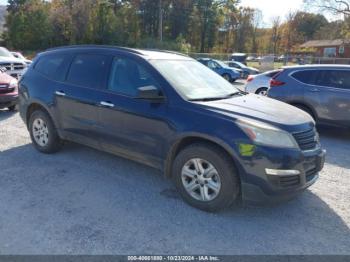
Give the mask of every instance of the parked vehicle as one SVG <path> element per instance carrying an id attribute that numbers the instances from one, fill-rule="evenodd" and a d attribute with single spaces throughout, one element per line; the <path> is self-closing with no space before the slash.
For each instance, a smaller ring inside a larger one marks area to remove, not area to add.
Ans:
<path id="1" fill-rule="evenodd" d="M 319 123 L 331 124 L 350 127 L 350 66 L 346 65 L 310 65 L 306 66 L 300 66 L 286 67 L 278 74 L 273 77 L 270 84 L 271 88 L 268 92 L 268 96 L 288 103 L 297 107 L 303 110 L 309 114 Z"/>
<path id="2" fill-rule="evenodd" d="M 251 93 L 253 93 L 266 96 L 268 90 L 270 86 L 270 79 L 282 70 L 274 70 L 272 71 L 268 71 L 264 73 L 256 75 L 249 75 L 247 79 L 247 83 L 245 87 L 245 91 Z"/>
<path id="3" fill-rule="evenodd" d="M 152 51 L 100 46 L 76 46 L 52 49 L 38 55 L 20 82 L 20 114 L 27 126 L 35 149 L 45 153 L 53 153 L 60 149 L 64 140 L 73 141 L 122 156 L 163 170 L 165 176 L 172 179 L 184 200 L 195 207 L 208 211 L 213 211 L 227 207 L 236 200 L 241 198 L 245 201 L 279 201 L 292 198 L 315 182 L 323 166 L 325 154 L 321 148 L 313 120 L 309 115 L 294 107 L 278 101 L 240 91 L 205 66 L 186 56 L 168 52 Z"/>
<path id="4" fill-rule="evenodd" d="M 230 58 L 233 61 L 240 62 L 246 65 L 247 55 L 248 54 L 242 53 L 233 53 Z"/>
<path id="5" fill-rule="evenodd" d="M 259 74 L 259 70 L 255 68 L 246 66 L 245 64 L 235 61 L 228 61 L 226 62 L 225 62 L 229 67 L 242 70 L 244 74 L 244 78 L 246 79 L 249 75 L 254 75 Z"/>
<path id="6" fill-rule="evenodd" d="M 27 66 L 25 62 L 20 59 L 16 58 L 12 55 L 10 51 L 3 47 L 0 47 L 0 67 L 2 67 L 6 68 L 7 72 L 6 73 L 18 79 L 22 76 Z"/>
<path id="7" fill-rule="evenodd" d="M 199 62 L 208 67 L 231 83 L 236 81 L 238 79 L 243 77 L 243 74 L 241 70 L 239 71 L 235 69 L 230 68 L 229 66 L 222 62 L 221 61 L 208 58 L 201 58 L 197 60 L 199 61 Z"/>
<path id="8" fill-rule="evenodd" d="M 30 65 L 32 61 L 23 56 L 20 52 L 16 52 L 12 51 L 11 54 L 16 58 L 20 59 L 26 63 L 28 67 Z"/>
<path id="9" fill-rule="evenodd" d="M 5 73 L 7 69 L 0 68 L 0 109 L 7 108 L 11 111 L 13 111 L 16 109 L 16 105 L 18 100 L 18 83 L 16 79 L 12 77 Z"/>

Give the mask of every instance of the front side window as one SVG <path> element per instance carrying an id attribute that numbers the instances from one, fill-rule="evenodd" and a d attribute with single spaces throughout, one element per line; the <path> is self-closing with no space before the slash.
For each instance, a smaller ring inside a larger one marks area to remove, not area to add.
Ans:
<path id="1" fill-rule="evenodd" d="M 346 89 L 350 90 L 350 70 L 322 70 L 320 74 L 321 74 L 320 83 L 321 86 L 331 87 L 335 88 Z"/>
<path id="2" fill-rule="evenodd" d="M 198 100 L 223 99 L 240 92 L 240 91 L 219 75 L 214 72 L 197 61 L 188 59 L 189 60 L 150 60 L 151 63 L 176 90 L 176 91 L 189 100 Z"/>
<path id="3" fill-rule="evenodd" d="M 71 65 L 67 79 L 67 82 L 76 85 L 89 88 L 94 88 L 98 89 L 103 87 L 105 80 L 107 76 L 110 62 L 110 58 L 108 56 L 91 54 L 82 54 L 76 56 L 73 61 Z"/>
<path id="4" fill-rule="evenodd" d="M 136 97 L 138 93 L 138 88 L 146 86 L 153 86 L 157 87 L 158 85 L 155 80 L 147 70 L 143 66 L 131 59 L 127 58 L 116 58 L 113 60 L 111 72 L 109 79 L 108 86 L 108 90 L 125 95 L 133 97 Z"/>
<path id="5" fill-rule="evenodd" d="M 67 67 L 68 63 L 69 56 L 68 55 L 60 54 L 54 54 L 56 55 L 51 55 L 45 56 L 39 59 L 35 66 L 35 70 L 49 78 L 53 80 L 59 81 L 63 81 L 64 80 Z"/>

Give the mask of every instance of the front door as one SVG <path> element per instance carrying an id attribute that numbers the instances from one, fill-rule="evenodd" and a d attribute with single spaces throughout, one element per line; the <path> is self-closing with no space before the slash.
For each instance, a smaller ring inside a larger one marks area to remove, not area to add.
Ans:
<path id="1" fill-rule="evenodd" d="M 167 120 L 167 104 L 166 100 L 154 102 L 138 98 L 138 88 L 145 86 L 155 86 L 161 91 L 159 85 L 149 71 L 140 62 L 130 58 L 124 57 L 115 57 L 112 63 L 111 70 L 107 87 L 104 93 L 104 98 L 100 101 L 101 105 L 99 113 L 100 126 L 101 130 L 101 145 L 105 150 L 130 157 L 137 161 L 143 162 L 156 167 L 161 167 L 162 162 L 165 158 L 165 147 L 172 134 L 172 130 Z"/>

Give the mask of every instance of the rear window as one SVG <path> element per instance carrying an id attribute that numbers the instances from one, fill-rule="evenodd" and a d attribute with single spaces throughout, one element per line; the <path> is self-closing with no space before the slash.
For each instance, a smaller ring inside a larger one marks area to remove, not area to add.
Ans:
<path id="1" fill-rule="evenodd" d="M 59 81 L 63 81 L 65 77 L 66 71 L 68 66 L 68 62 L 69 56 L 64 54 L 58 54 L 54 55 L 51 55 L 45 56 L 39 59 L 35 66 L 35 70 L 49 78 L 53 80 Z"/>
<path id="2" fill-rule="evenodd" d="M 102 88 L 105 83 L 108 72 L 109 66 L 111 60 L 108 56 L 92 54 L 82 54 L 76 56 L 73 61 L 70 68 L 67 78 L 67 82 L 76 85 L 89 88 L 93 88 L 98 89 Z"/>
<path id="3" fill-rule="evenodd" d="M 306 84 L 310 84 L 312 85 L 316 84 L 317 77 L 318 75 L 318 71 L 314 70 L 304 70 L 302 71 L 298 71 L 292 74 L 292 77 L 301 82 Z"/>
<path id="4" fill-rule="evenodd" d="M 274 71 L 273 71 L 266 73 L 266 76 L 272 78 L 282 71 L 283 70 L 276 70 Z"/>

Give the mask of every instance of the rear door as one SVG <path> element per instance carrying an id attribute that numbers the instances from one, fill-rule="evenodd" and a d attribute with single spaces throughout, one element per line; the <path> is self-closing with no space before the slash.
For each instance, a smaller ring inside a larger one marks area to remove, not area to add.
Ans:
<path id="1" fill-rule="evenodd" d="M 85 53 L 77 53 L 73 58 L 65 81 L 56 92 L 56 97 L 57 109 L 59 116 L 61 126 L 67 138 L 75 141 L 81 143 L 96 147 L 100 146 L 99 145 L 97 129 L 98 125 L 98 113 L 99 103 L 102 99 L 101 90 L 106 84 L 111 58 L 103 54 Z"/>
<path id="2" fill-rule="evenodd" d="M 328 122 L 333 122 L 339 124 L 350 126 L 350 70 L 342 69 L 330 69 L 328 70 L 320 70 L 320 76 L 317 81 L 318 87 L 315 87 L 315 94 L 319 101 L 319 117 Z"/>

